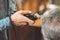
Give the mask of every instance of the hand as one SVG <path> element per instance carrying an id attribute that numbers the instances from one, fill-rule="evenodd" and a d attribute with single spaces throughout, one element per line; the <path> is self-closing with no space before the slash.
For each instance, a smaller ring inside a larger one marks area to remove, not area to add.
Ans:
<path id="1" fill-rule="evenodd" d="M 11 16 L 11 19 L 12 23 L 16 26 L 22 26 L 27 25 L 28 22 L 28 25 L 31 25 L 29 26 L 33 25 L 34 21 L 33 21 L 28 18 L 24 16 L 24 14 L 31 13 L 31 11 L 19 11 L 15 13 Z"/>

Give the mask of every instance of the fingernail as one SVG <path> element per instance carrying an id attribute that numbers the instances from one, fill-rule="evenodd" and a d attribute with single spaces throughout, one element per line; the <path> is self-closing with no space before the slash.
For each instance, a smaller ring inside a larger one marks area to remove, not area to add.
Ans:
<path id="1" fill-rule="evenodd" d="M 28 12 L 31 13 L 31 11 Z"/>

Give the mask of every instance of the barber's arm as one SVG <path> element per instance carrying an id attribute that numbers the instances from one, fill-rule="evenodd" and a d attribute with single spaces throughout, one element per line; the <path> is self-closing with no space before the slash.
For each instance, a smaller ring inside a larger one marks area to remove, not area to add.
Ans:
<path id="1" fill-rule="evenodd" d="M 10 25 L 11 26 L 10 18 L 8 17 L 5 18 L 0 20 L 0 31 L 4 30 L 7 26 L 7 29 Z"/>
<path id="2" fill-rule="evenodd" d="M 32 26 L 34 22 L 35 21 L 33 21 L 28 18 L 24 16 L 24 14 L 29 13 L 31 13 L 31 11 L 19 11 L 15 13 L 9 17 L 3 18 L 5 19 L 0 20 L 0 31 L 1 31 L 7 28 L 11 27 L 12 24 L 16 26 L 16 27 L 23 26 L 27 25 L 28 22 L 28 25 Z"/>

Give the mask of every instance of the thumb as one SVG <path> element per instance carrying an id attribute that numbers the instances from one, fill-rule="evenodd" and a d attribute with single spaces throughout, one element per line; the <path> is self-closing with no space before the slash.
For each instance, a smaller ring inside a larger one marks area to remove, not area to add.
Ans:
<path id="1" fill-rule="evenodd" d="M 32 12 L 28 10 L 23 10 L 16 12 L 19 14 L 23 14 L 21 15 L 26 14 L 31 14 Z"/>

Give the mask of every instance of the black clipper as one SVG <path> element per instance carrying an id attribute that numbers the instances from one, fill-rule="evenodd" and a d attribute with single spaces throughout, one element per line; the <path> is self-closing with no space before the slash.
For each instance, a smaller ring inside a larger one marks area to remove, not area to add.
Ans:
<path id="1" fill-rule="evenodd" d="M 25 16 L 32 20 L 35 20 L 39 18 L 41 16 L 37 13 L 31 14 L 28 13 L 23 16 Z"/>
<path id="2" fill-rule="evenodd" d="M 46 10 L 45 9 L 36 13 L 30 14 L 28 13 L 23 16 L 25 16 L 32 20 L 35 20 L 41 17 L 39 16 L 42 15 Z"/>

